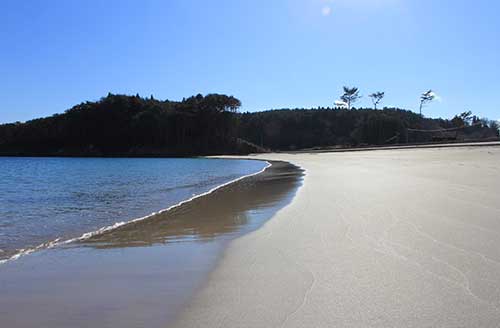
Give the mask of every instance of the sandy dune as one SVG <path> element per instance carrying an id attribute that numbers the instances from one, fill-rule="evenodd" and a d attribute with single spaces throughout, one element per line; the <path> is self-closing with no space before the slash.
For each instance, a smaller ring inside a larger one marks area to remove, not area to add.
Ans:
<path id="1" fill-rule="evenodd" d="M 233 242 L 216 270 L 177 322 L 178 327 L 466 327 L 498 327 L 500 323 L 500 146 L 438 149 L 388 150 L 367 152 L 310 154 L 283 154 L 261 155 L 260 158 L 287 160 L 307 170 L 304 184 L 291 204 L 282 210 L 262 228 Z"/>

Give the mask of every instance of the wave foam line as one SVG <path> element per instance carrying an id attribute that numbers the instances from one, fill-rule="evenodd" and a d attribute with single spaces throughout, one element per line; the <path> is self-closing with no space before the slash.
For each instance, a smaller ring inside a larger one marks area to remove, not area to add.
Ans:
<path id="1" fill-rule="evenodd" d="M 48 249 L 79 241 L 86 240 L 98 235 L 111 231 L 129 224 L 139 222 L 174 209 L 201 197 L 208 195 L 224 187 L 249 177 L 255 176 L 262 173 L 273 165 L 268 161 L 264 161 L 268 164 L 263 169 L 255 173 L 245 175 L 215 187 L 206 192 L 199 194 L 175 204 L 165 209 L 128 221 L 121 221 L 94 231 L 85 233 L 78 237 L 61 241 L 61 238 L 46 242 L 32 248 L 21 249 L 17 253 L 6 259 L 0 260 L 0 265 L 1 265 L 7 262 L 16 260 L 22 257 L 43 249 Z"/>

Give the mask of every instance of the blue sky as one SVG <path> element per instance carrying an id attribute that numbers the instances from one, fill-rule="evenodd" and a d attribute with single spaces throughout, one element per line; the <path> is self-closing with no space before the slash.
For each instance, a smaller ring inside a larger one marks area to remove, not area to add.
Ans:
<path id="1" fill-rule="evenodd" d="M 243 101 L 243 112 L 275 108 L 330 106 L 337 100 L 343 85 L 358 86 L 364 96 L 356 106 L 370 106 L 368 93 L 379 90 L 387 92 L 383 104 L 417 110 L 419 93 L 431 88 L 440 95 L 440 100 L 425 108 L 424 115 L 448 117 L 465 110 L 471 110 L 478 115 L 500 120 L 497 93 L 500 89 L 500 66 L 498 62 L 500 51 L 500 3 L 496 1 L 428 0 L 189 0 L 140 1 L 44 0 L 33 1 L 1 0 L 0 5 L 0 98 L 0 122 L 22 121 L 61 112 L 82 101 L 96 100 L 110 92 L 130 94 L 153 95 L 158 98 L 176 100 L 195 94 L 213 92 L 231 94 Z"/>

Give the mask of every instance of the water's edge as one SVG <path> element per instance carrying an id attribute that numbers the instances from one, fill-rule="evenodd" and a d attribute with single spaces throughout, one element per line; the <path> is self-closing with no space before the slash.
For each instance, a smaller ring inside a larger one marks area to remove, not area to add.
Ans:
<path id="1" fill-rule="evenodd" d="M 262 160 L 270 164 L 258 174 L 263 175 L 265 171 L 279 165 L 285 165 L 291 168 L 290 172 L 295 170 L 300 173 L 296 178 L 300 183 L 291 189 L 294 189 L 293 194 L 287 204 L 278 207 L 276 211 L 263 222 L 255 229 L 247 231 L 227 241 L 222 250 L 218 254 L 211 268 L 205 276 L 201 283 L 195 287 L 188 299 L 169 321 L 168 320 L 167 325 L 176 324 L 181 316 L 199 292 L 206 287 L 212 272 L 214 272 L 221 263 L 231 243 L 240 238 L 259 230 L 265 223 L 273 219 L 276 214 L 291 203 L 295 197 L 296 194 L 302 185 L 305 174 L 305 170 L 301 167 L 288 161 Z M 273 172 L 269 175 L 279 175 L 279 173 Z M 271 177 L 271 181 L 275 178 Z"/>
<path id="2" fill-rule="evenodd" d="M 217 186 L 205 192 L 193 196 L 159 211 L 153 212 L 147 215 L 127 221 L 120 221 L 93 231 L 84 233 L 78 237 L 63 240 L 59 238 L 42 243 L 34 247 L 27 248 L 18 250 L 16 253 L 6 258 L 0 260 L 0 265 L 12 261 L 41 250 L 48 249 L 69 244 L 78 241 L 84 241 L 93 237 L 106 233 L 124 226 L 146 220 L 172 210 L 201 197 L 206 196 L 220 189 L 244 179 L 261 174 L 273 165 L 268 161 L 263 161 L 267 163 L 267 165 L 259 171 L 254 173 L 242 176 Z"/>
<path id="3" fill-rule="evenodd" d="M 46 249 L 16 261 L 12 261 L 0 267 L 0 293 L 9 297 L 0 298 L 0 316 L 5 325 L 29 328 L 41 326 L 50 326 L 54 328 L 101 326 L 129 328 L 140 327 L 164 327 L 174 323 L 209 280 L 210 275 L 218 266 L 230 244 L 235 240 L 259 229 L 282 209 L 290 204 L 303 183 L 304 171 L 299 167 L 284 161 L 265 161 L 269 164 L 259 172 L 241 177 L 160 213 L 141 220 L 135 220 L 70 243 L 59 242 L 60 248 Z M 31 316 L 20 316 L 21 309 Z"/>

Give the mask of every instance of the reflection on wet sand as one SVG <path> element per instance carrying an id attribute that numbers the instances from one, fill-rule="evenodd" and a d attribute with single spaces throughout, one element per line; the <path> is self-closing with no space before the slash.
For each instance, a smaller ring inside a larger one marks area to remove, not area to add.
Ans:
<path id="1" fill-rule="evenodd" d="M 256 229 L 263 223 L 291 201 L 301 181 L 302 170 L 285 162 L 274 162 L 264 173 L 243 179 L 164 213 L 92 238 L 83 242 L 73 243 L 50 250 L 45 250 L 5 264 L 0 269 L 0 326 L 25 328 L 40 327 L 62 328 L 71 327 L 117 327 L 124 328 L 147 327 L 167 327 L 188 302 L 191 295 L 202 286 L 209 273 L 213 270 L 226 243 L 235 237 Z"/>
<path id="2" fill-rule="evenodd" d="M 268 217 L 268 212 L 283 203 L 288 202 L 301 182 L 302 170 L 291 164 L 283 162 L 273 162 L 271 167 L 261 174 L 253 177 L 247 178 L 219 189 L 204 197 L 199 198 L 166 212 L 156 215 L 145 220 L 129 224 L 109 232 L 95 236 L 80 243 L 80 245 L 105 248 L 143 246 L 173 242 L 211 240 L 218 237 L 226 238 L 255 229 Z"/>

